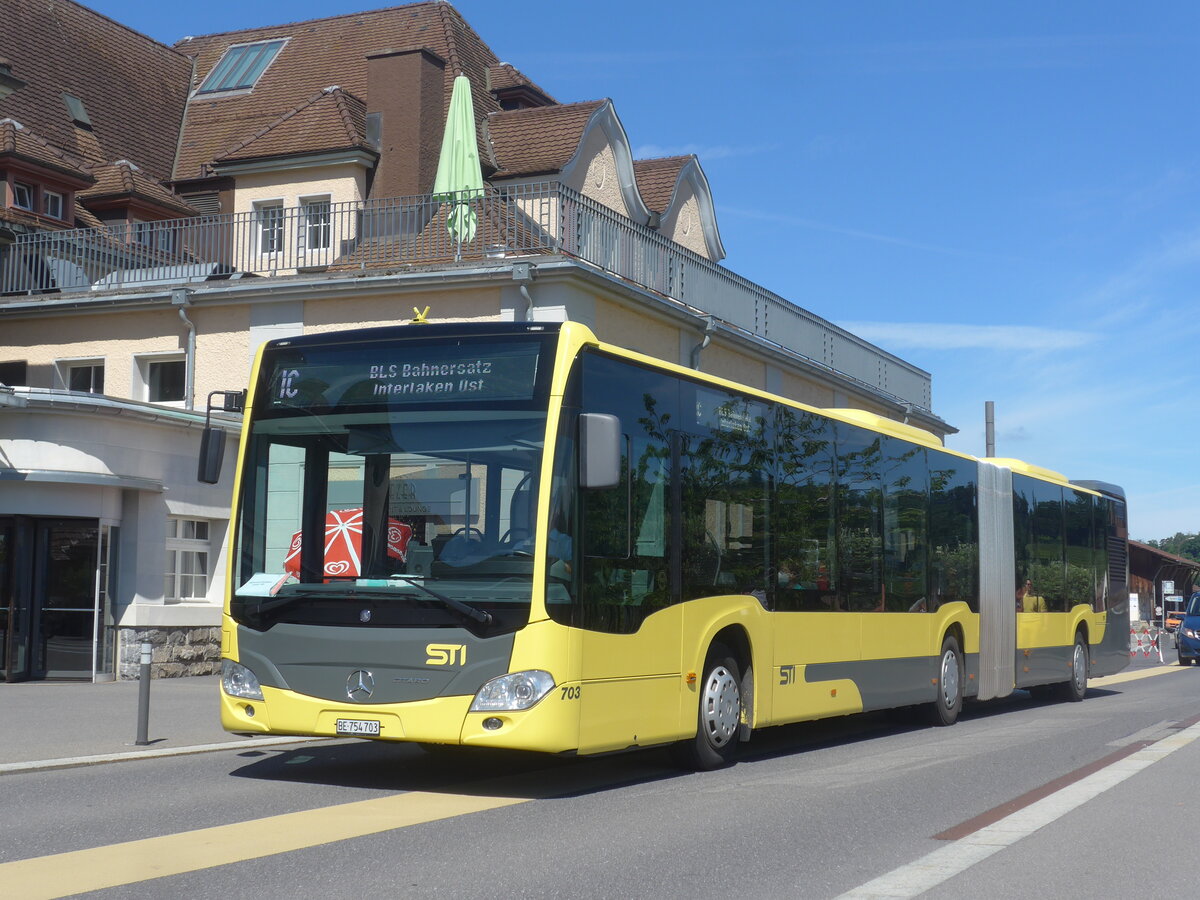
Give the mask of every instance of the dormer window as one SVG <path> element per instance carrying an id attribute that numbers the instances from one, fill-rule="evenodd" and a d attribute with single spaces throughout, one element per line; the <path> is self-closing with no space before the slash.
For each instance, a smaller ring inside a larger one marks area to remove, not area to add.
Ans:
<path id="1" fill-rule="evenodd" d="M 286 41 L 281 39 L 276 40 L 233 46 L 229 48 L 204 80 L 197 92 L 202 94 L 250 89 L 273 60 Z"/>
<path id="2" fill-rule="evenodd" d="M 33 211 L 33 199 L 34 193 L 31 185 L 18 182 L 14 182 L 12 186 L 13 188 L 13 205 L 17 208 Z"/>
<path id="3" fill-rule="evenodd" d="M 64 218 L 63 211 L 64 199 L 61 193 L 45 190 L 43 193 L 43 202 L 44 212 L 47 216 L 61 220 Z"/>

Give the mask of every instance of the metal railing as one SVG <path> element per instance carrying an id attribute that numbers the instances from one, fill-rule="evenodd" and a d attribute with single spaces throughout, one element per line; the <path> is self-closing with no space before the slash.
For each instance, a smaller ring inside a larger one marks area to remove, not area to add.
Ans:
<path id="1" fill-rule="evenodd" d="M 921 370 L 592 199 L 556 182 L 488 188 L 481 196 L 444 204 L 425 196 L 343 203 L 311 203 L 293 207 L 263 205 L 250 212 L 22 235 L 0 253 L 0 296 L 109 291 L 125 288 L 264 276 L 395 268 L 551 254 L 570 256 L 795 352 L 823 366 L 925 410 L 931 407 L 929 376 Z M 464 226 L 453 233 L 446 224 L 453 213 Z"/>

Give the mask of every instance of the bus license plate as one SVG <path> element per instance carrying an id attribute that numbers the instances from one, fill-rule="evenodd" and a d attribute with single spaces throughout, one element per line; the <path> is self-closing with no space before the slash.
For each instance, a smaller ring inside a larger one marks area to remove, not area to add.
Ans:
<path id="1" fill-rule="evenodd" d="M 343 735 L 366 736 L 380 736 L 380 721 L 370 720 L 337 719 L 335 723 L 336 734 Z"/>

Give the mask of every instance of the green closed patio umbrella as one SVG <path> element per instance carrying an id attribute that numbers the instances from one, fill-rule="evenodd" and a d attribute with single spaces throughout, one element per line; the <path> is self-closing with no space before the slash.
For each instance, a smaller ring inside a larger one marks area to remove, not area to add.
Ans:
<path id="1" fill-rule="evenodd" d="M 477 217 L 471 201 L 484 196 L 484 185 L 480 166 L 470 83 L 466 76 L 459 74 L 454 81 L 453 88 L 432 196 L 433 200 L 453 204 L 447 219 L 447 229 L 458 245 L 456 256 L 461 252 L 461 244 L 472 240 L 475 236 Z"/>

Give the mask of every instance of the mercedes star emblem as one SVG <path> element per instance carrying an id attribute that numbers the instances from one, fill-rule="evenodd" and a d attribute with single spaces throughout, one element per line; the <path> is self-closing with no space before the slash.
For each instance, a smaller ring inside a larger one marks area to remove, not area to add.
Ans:
<path id="1" fill-rule="evenodd" d="M 370 698 L 374 688 L 374 678 L 371 672 L 362 669 L 354 671 L 348 678 L 346 685 L 348 699 L 361 702 Z"/>

